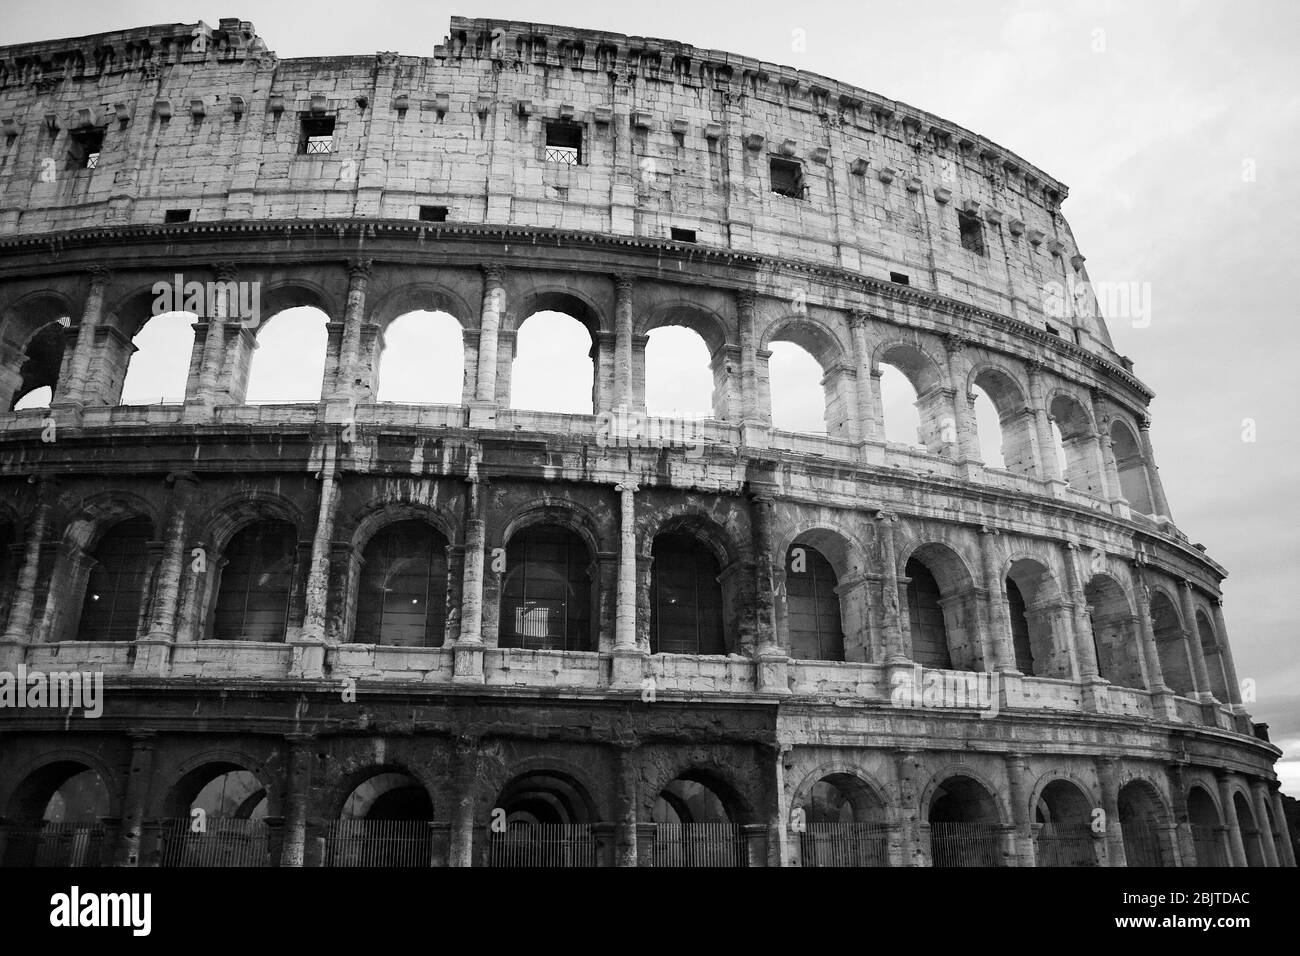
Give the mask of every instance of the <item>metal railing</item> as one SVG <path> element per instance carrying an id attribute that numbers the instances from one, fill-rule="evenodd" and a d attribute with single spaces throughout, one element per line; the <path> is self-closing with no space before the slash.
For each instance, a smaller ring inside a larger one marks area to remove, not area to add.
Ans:
<path id="1" fill-rule="evenodd" d="M 164 820 L 162 826 L 159 866 L 170 868 L 205 867 L 238 868 L 271 866 L 269 830 L 264 820 L 207 817 L 200 832 L 194 832 L 190 819 Z"/>
<path id="2" fill-rule="evenodd" d="M 557 147 L 547 146 L 545 150 L 545 161 L 549 163 L 558 163 L 566 165 L 579 165 L 579 158 L 577 149 L 572 147 Z"/>
<path id="3" fill-rule="evenodd" d="M 1160 867 L 1164 865 L 1159 836 L 1151 826 L 1141 823 L 1121 824 L 1127 867 Z"/>
<path id="4" fill-rule="evenodd" d="M 1088 824 L 1045 824 L 1035 837 L 1036 863 L 1037 867 L 1094 867 L 1099 865 L 1096 850 L 1096 841 Z"/>
<path id="5" fill-rule="evenodd" d="M 977 822 L 939 822 L 930 824 L 930 840 L 932 865 L 937 868 L 984 867 L 996 867 L 1002 864 L 996 830 L 993 824 Z"/>
<path id="6" fill-rule="evenodd" d="M 337 820 L 330 825 L 326 839 L 326 850 L 322 865 L 328 867 L 427 867 L 432 865 L 433 840 L 429 821 L 417 820 Z"/>
<path id="7" fill-rule="evenodd" d="M 489 833 L 488 866 L 501 868 L 520 867 L 563 868 L 595 867 L 597 863 L 596 844 L 590 824 L 513 824 L 504 831 Z"/>
<path id="8" fill-rule="evenodd" d="M 809 823 L 799 837 L 802 867 L 884 867 L 889 865 L 887 831 L 883 825 L 870 823 Z"/>
<path id="9" fill-rule="evenodd" d="M 101 824 L 53 823 L 47 822 L 35 826 L 7 828 L 2 864 L 6 867 L 98 867 L 104 864 L 103 855 L 106 848 L 107 828 Z"/>
<path id="10" fill-rule="evenodd" d="M 749 864 L 746 842 L 740 827 L 729 823 L 688 823 L 684 824 L 657 824 L 653 847 L 653 861 L 655 867 L 744 867 Z"/>
<path id="11" fill-rule="evenodd" d="M 1220 831 L 1217 827 L 1192 824 L 1191 829 L 1196 859 L 1196 866 L 1201 867 L 1224 867 L 1229 865 Z"/>

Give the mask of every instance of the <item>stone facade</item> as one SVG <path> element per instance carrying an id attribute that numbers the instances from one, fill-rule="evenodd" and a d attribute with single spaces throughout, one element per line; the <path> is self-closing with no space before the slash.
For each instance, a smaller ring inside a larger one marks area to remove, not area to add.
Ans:
<path id="1" fill-rule="evenodd" d="M 626 865 L 700 861 L 771 864 L 1295 864 L 1272 766 L 1280 751 L 1254 732 L 1231 659 L 1216 565 L 1174 525 L 1148 440 L 1148 390 L 1114 350 L 1060 205 L 1066 187 L 999 146 L 936 117 L 820 76 L 682 44 L 547 26 L 455 18 L 436 55 L 277 60 L 247 22 L 161 27 L 0 49 L 0 399 L 52 386 L 51 408 L 7 413 L 0 436 L 0 519 L 8 535 L 0 670 L 102 672 L 105 713 L 94 721 L 51 709 L 0 709 L 0 806 L 11 847 L 28 847 L 64 783 L 90 772 L 100 783 L 95 859 L 132 866 L 175 862 L 173 833 L 214 781 L 243 773 L 258 783 L 264 859 L 290 866 L 351 860 L 341 823 L 427 823 L 402 833 L 422 861 L 465 866 L 508 862 L 496 814 L 563 826 L 579 861 Z M 531 528 L 564 528 L 587 560 L 591 629 L 581 649 L 508 646 L 506 554 Z M 418 646 L 392 644 L 357 622 L 367 548 L 386 527 L 411 520 L 439 536 L 441 629 Z M 591 416 L 511 409 L 515 335 L 525 319 L 544 309 L 569 313 L 590 331 L 596 372 Z M 330 316 L 327 364 L 318 405 L 244 404 L 259 325 L 237 310 L 245 284 L 258 288 L 260 315 L 309 304 Z M 461 405 L 377 404 L 384 329 L 414 309 L 444 310 L 461 323 L 466 351 Z M 121 406 L 134 336 L 155 311 L 156 284 L 180 275 L 216 291 L 198 319 L 183 404 Z M 718 569 L 722 654 L 655 651 L 656 547 L 676 535 Z M 220 639 L 212 623 L 244 530 L 276 522 L 292 527 L 284 608 L 272 640 Z M 670 324 L 698 331 L 712 353 L 714 418 L 690 425 L 645 419 L 645 347 L 649 331 Z M 88 580 L 104 569 L 110 530 L 140 520 L 141 599 L 133 639 L 91 639 Z M 802 345 L 823 367 L 827 437 L 774 430 L 766 361 L 778 340 Z M 808 551 L 829 565 L 843 648 L 816 660 L 792 654 L 803 619 L 795 579 Z M 884 441 L 880 367 L 899 368 L 917 389 L 921 448 Z M 981 463 L 971 389 L 992 397 L 1002 423 L 1005 470 Z M 421 791 L 426 809 L 388 816 L 360 813 L 396 790 Z M 693 850 L 668 822 L 717 825 Z M 918 567 L 935 583 L 935 606 L 924 605 Z M 945 662 L 920 669 L 935 633 Z"/>

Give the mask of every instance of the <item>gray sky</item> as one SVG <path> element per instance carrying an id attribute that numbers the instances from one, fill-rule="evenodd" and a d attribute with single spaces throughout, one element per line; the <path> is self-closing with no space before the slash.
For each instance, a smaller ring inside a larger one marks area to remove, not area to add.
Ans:
<path id="1" fill-rule="evenodd" d="M 1139 282 L 1151 291 L 1152 315 L 1148 326 L 1111 318 L 1115 346 L 1135 360 L 1135 372 L 1154 389 L 1152 439 L 1178 526 L 1228 569 L 1226 615 L 1239 675 L 1256 679 L 1259 700 L 1249 708 L 1288 752 L 1277 768 L 1289 793 L 1300 794 L 1300 649 L 1286 601 L 1298 568 L 1296 472 L 1300 451 L 1292 366 L 1300 354 L 1294 300 L 1285 299 L 1287 267 L 1300 260 L 1300 178 L 1296 154 L 1300 141 L 1300 5 L 1287 2 L 1142 0 L 1137 2 L 851 2 L 749 0 L 708 4 L 685 0 L 597 5 L 576 0 L 492 0 L 480 6 L 417 2 L 254 2 L 230 10 L 187 3 L 120 0 L 108 5 L 52 0 L 18 4 L 9 0 L 0 42 L 15 43 L 164 22 L 216 21 L 225 13 L 248 19 L 282 58 L 390 51 L 427 56 L 444 37 L 451 13 L 561 23 L 636 35 L 661 36 L 808 69 L 909 103 L 982 133 L 1070 185 L 1064 208 L 1095 282 Z M 803 421 L 820 406 L 796 399 L 787 405 Z M 1255 420 L 1256 441 L 1242 441 L 1244 418 Z M 794 49 L 794 30 L 805 31 L 806 49 Z M 523 406 L 529 383 L 519 383 L 515 403 Z"/>

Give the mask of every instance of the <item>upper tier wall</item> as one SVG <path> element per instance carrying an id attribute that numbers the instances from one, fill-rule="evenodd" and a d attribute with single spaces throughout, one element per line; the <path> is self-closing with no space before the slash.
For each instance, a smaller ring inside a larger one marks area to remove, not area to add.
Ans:
<path id="1" fill-rule="evenodd" d="M 698 243 L 831 264 L 881 279 L 900 272 L 911 284 L 1025 321 L 1115 359 L 1070 229 L 1058 210 L 1066 187 L 995 144 L 934 116 L 813 74 L 683 44 L 529 24 L 453 18 L 449 39 L 429 58 L 380 55 L 277 60 L 246 21 L 160 26 L 83 38 L 0 48 L 0 234 L 36 234 L 91 225 L 163 222 L 167 210 L 190 209 L 193 220 L 346 217 L 417 218 L 421 205 L 445 206 L 452 221 L 517 224 L 669 239 L 674 228 L 694 231 Z M 547 123 L 568 120 L 582 128 L 580 165 L 546 161 Z M 772 192 L 771 159 L 795 160 L 801 166 L 805 199 Z M 332 153 L 302 153 L 304 119 L 314 115 L 334 119 Z M 95 169 L 75 168 L 76 131 L 100 128 L 105 135 Z M 973 211 L 982 229 L 983 253 L 962 244 L 958 210 Z M 1082 283 L 1080 297 L 1058 293 Z"/>

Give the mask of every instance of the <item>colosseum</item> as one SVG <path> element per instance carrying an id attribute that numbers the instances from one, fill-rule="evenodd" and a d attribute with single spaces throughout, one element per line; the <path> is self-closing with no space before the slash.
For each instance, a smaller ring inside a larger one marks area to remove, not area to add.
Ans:
<path id="1" fill-rule="evenodd" d="M 166 25 L 0 48 L 0 561 L 0 855 L 7 866 L 1295 866 L 1273 764 L 1281 753 L 1246 713 L 1221 606 L 1222 569 L 1174 523 L 1149 441 L 1149 390 L 1114 346 L 1061 206 L 1067 187 L 998 144 L 941 118 L 813 73 L 682 43 L 563 27 L 456 17 L 434 54 L 278 59 L 247 21 Z M 526 321 L 555 312 L 584 327 L 594 374 L 588 415 L 515 408 L 511 382 Z M 446 404 L 379 401 L 390 325 L 413 313 L 450 315 L 460 327 L 464 377 Z M 318 395 L 292 404 L 248 400 L 259 339 L 283 311 L 308 308 L 321 316 L 324 372 Z M 712 381 L 712 414 L 692 419 L 651 415 L 646 403 L 649 337 L 672 325 L 698 334 Z M 143 328 L 163 312 L 184 312 L 192 332 L 183 395 L 146 404 L 122 401 Z M 824 434 L 774 429 L 770 359 L 785 342 L 820 364 Z M 915 390 L 916 440 L 887 440 L 881 381 L 898 374 Z M 977 396 L 997 411 L 980 436 Z M 980 452 L 997 428 L 1001 462 Z"/>

